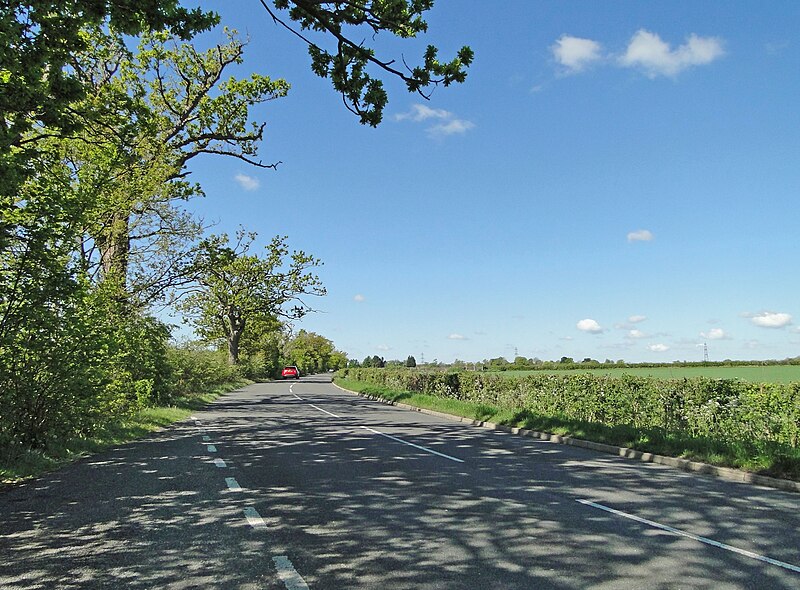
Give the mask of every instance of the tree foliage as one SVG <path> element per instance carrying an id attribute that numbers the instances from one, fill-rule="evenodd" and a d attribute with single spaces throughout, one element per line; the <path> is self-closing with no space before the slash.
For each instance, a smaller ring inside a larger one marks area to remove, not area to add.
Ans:
<path id="1" fill-rule="evenodd" d="M 379 57 L 375 49 L 365 44 L 363 39 L 370 37 L 374 40 L 382 31 L 403 39 L 412 38 L 427 31 L 427 24 L 422 15 L 433 7 L 433 0 L 355 0 L 344 2 L 336 1 L 300 0 L 259 0 L 275 22 L 281 24 L 307 43 L 313 71 L 319 76 L 330 79 L 333 87 L 341 96 L 347 109 L 359 116 L 361 123 L 376 126 L 380 123 L 388 98 L 382 79 L 371 73 L 371 69 L 401 79 L 409 91 L 428 99 L 433 88 L 463 82 L 466 78 L 466 70 L 473 61 L 473 51 L 467 46 L 462 47 L 453 59 L 445 62 L 438 59 L 438 49 L 432 45 L 427 46 L 420 65 L 410 67 L 404 61 L 401 67 L 394 58 Z M 287 13 L 290 23 L 279 17 L 282 12 Z"/>
<path id="2" fill-rule="evenodd" d="M 214 236 L 202 242 L 196 272 L 197 287 L 181 302 L 180 307 L 189 317 L 197 332 L 208 341 L 225 341 L 232 365 L 238 363 L 241 339 L 250 324 L 272 321 L 276 318 L 299 319 L 312 310 L 302 298 L 307 295 L 321 296 L 326 292 L 318 277 L 309 270 L 322 264 L 319 260 L 301 251 L 289 252 L 285 237 L 275 236 L 266 247 L 264 256 L 250 253 L 256 234 L 239 231 L 232 245 L 227 235 Z"/>

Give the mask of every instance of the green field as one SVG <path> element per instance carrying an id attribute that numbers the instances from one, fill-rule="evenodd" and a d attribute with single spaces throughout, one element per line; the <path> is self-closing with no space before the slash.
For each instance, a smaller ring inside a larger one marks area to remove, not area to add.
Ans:
<path id="1" fill-rule="evenodd" d="M 625 374 L 637 376 L 649 376 L 664 379 L 677 379 L 697 377 L 732 379 L 758 383 L 781 383 L 800 382 L 800 365 L 766 365 L 764 366 L 753 366 L 661 367 L 610 368 L 575 369 L 512 371 L 500 371 L 496 373 L 512 376 L 519 376 L 544 372 L 557 374 L 568 373 L 588 373 L 603 375 L 619 376 Z"/>

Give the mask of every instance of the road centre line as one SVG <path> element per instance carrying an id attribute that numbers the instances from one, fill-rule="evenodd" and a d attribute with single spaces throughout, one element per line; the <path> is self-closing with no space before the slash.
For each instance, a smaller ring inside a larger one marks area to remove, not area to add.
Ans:
<path id="1" fill-rule="evenodd" d="M 266 526 L 264 520 L 254 507 L 247 507 L 242 510 L 247 520 L 251 527 L 256 528 L 263 528 Z"/>
<path id="2" fill-rule="evenodd" d="M 217 452 L 216 446 L 212 444 L 208 444 L 210 445 L 207 445 L 207 451 L 210 452 Z"/>
<path id="3" fill-rule="evenodd" d="M 662 530 L 712 546 L 783 568 L 800 574 L 800 567 L 726 544 L 704 537 L 700 536 L 627 513 L 596 503 L 583 499 L 578 499 L 577 502 L 598 509 Z"/>
<path id="4" fill-rule="evenodd" d="M 274 556 L 273 561 L 277 570 L 278 575 L 288 590 L 309 590 L 309 587 L 304 580 L 295 569 L 292 563 L 287 556 Z"/>
<path id="5" fill-rule="evenodd" d="M 214 463 L 217 467 L 222 468 L 226 467 L 226 464 L 224 460 L 220 458 L 218 458 L 214 460 Z"/>
<path id="6" fill-rule="evenodd" d="M 203 437 L 202 435 L 202 440 L 206 442 L 211 440 L 210 437 L 211 436 L 205 435 Z"/>
<path id="7" fill-rule="evenodd" d="M 229 477 L 230 478 L 225 478 L 225 481 L 227 486 L 229 490 L 234 491 L 242 491 L 242 489 L 240 485 L 236 480 L 235 478 Z"/>

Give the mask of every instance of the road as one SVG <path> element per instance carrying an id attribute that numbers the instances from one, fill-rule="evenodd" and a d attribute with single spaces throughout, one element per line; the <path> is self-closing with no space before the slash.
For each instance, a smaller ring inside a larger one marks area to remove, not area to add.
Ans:
<path id="1" fill-rule="evenodd" d="M 0 495 L 0 588 L 261 588 L 281 590 L 368 589 L 775 588 L 800 588 L 800 495 L 719 480 L 585 450 L 479 428 L 371 401 L 337 390 L 325 377 L 311 377 L 298 381 L 255 384 L 225 396 L 187 420 L 143 440 L 112 449 Z"/>

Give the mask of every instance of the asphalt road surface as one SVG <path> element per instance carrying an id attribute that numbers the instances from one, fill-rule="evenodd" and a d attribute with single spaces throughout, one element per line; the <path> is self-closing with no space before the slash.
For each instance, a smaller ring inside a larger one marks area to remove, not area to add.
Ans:
<path id="1" fill-rule="evenodd" d="M 719 480 L 585 450 L 474 427 L 360 398 L 334 388 L 325 377 L 255 385 L 225 396 L 191 418 L 145 440 L 120 446 L 0 495 L 0 588 L 151 588 L 390 589 L 751 588 L 755 589 L 800 588 L 800 495 Z"/>

